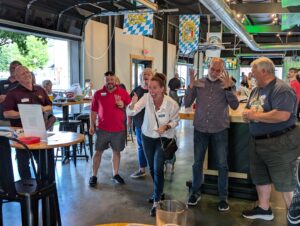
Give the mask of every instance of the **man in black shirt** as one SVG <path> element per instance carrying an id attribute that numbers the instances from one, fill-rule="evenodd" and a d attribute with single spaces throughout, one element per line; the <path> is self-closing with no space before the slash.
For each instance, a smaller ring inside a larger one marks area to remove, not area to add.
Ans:
<path id="1" fill-rule="evenodd" d="M 175 73 L 174 78 L 173 78 L 169 81 L 168 86 L 170 88 L 169 95 L 171 97 L 179 104 L 180 107 L 179 98 L 177 92 L 177 90 L 181 87 L 181 83 L 179 79 L 179 74 L 177 73 Z"/>
<path id="2" fill-rule="evenodd" d="M 138 152 L 139 170 L 135 172 L 130 176 L 133 178 L 138 178 L 142 177 L 146 175 L 145 169 L 147 166 L 147 162 L 142 144 L 142 133 L 141 128 L 143 123 L 145 110 L 144 108 L 141 112 L 136 115 L 132 117 L 133 121 L 133 128 L 135 128 L 136 138 L 138 146 Z M 141 85 L 133 89 L 130 95 L 132 99 L 134 97 L 138 99 L 139 99 L 146 93 L 148 93 L 148 83 L 153 75 L 152 69 L 150 68 L 145 68 L 142 74 L 141 75 Z"/>
<path id="3" fill-rule="evenodd" d="M 0 126 L 10 126 L 10 124 L 9 120 L 5 119 L 3 115 L 3 103 L 6 97 L 7 92 L 18 85 L 18 81 L 16 81 L 15 74 L 15 68 L 22 64 L 18 61 L 12 61 L 10 64 L 9 68 L 10 76 L 7 80 L 4 80 L 0 81 Z"/>

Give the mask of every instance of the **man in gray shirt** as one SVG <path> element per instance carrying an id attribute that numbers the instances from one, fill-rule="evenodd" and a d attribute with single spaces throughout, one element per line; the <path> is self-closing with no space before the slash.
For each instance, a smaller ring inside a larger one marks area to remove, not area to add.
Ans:
<path id="1" fill-rule="evenodd" d="M 196 99 L 196 106 L 194 122 L 194 157 L 193 172 L 192 189 L 187 204 L 193 206 L 197 204 L 201 197 L 200 189 L 202 184 L 203 172 L 203 163 L 207 146 L 211 143 L 212 149 L 209 151 L 212 151 L 216 157 L 215 161 L 217 162 L 219 175 L 218 180 L 218 189 L 220 201 L 218 205 L 218 211 L 226 211 L 230 209 L 227 201 L 228 191 L 228 166 L 227 162 L 228 144 L 228 129 L 230 124 L 229 117 L 229 110 L 228 105 L 233 109 L 237 109 L 239 105 L 239 102 L 234 92 L 235 88 L 232 80 L 228 74 L 224 69 L 224 61 L 220 58 L 212 58 L 209 68 L 207 77 L 195 81 L 194 76 L 194 71 L 190 72 L 190 83 L 185 96 L 185 107 L 189 107 Z"/>
<path id="2" fill-rule="evenodd" d="M 258 204 L 254 209 L 243 211 L 244 218 L 255 219 L 272 220 L 274 216 L 270 207 L 271 185 L 273 184 L 276 190 L 281 192 L 287 208 L 290 207 L 294 189 L 296 185 L 296 162 L 297 158 L 300 154 L 300 128 L 296 126 L 297 99 L 294 90 L 281 80 L 275 77 L 275 67 L 273 62 L 265 56 L 252 62 L 252 71 L 253 75 L 256 80 L 257 87 L 251 92 L 246 108 L 243 113 L 244 120 L 249 123 L 250 134 L 252 135 L 254 146 L 250 153 L 250 172 L 253 183 L 255 184 L 258 195 Z"/>

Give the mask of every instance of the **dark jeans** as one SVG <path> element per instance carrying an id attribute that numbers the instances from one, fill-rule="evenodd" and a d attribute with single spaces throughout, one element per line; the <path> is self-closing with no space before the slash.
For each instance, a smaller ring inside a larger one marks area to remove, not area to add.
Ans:
<path id="1" fill-rule="evenodd" d="M 19 174 L 21 179 L 28 179 L 32 178 L 31 175 L 29 164 L 29 160 L 30 158 L 27 151 L 20 149 L 16 149 L 16 155 L 18 170 Z M 33 156 L 38 165 L 39 162 L 39 152 L 37 151 L 33 151 Z"/>
<path id="2" fill-rule="evenodd" d="M 149 168 L 149 171 L 154 183 L 154 191 L 153 193 L 154 197 L 154 201 L 156 202 L 160 201 L 161 197 L 162 192 L 163 194 L 164 180 L 164 156 L 163 151 L 161 148 L 161 143 L 160 138 L 153 138 L 142 135 L 143 145 L 147 160 Z M 163 141 L 167 139 L 162 137 Z"/>
<path id="3" fill-rule="evenodd" d="M 228 165 L 227 161 L 228 149 L 228 129 L 223 130 L 217 133 L 203 133 L 194 129 L 194 156 L 193 173 L 192 192 L 196 193 L 200 192 L 201 184 L 202 186 L 203 172 L 203 163 L 206 151 L 209 143 L 210 143 L 212 148 L 209 151 L 215 158 L 219 174 L 218 179 L 218 188 L 219 196 L 220 200 L 225 200 L 228 195 Z"/>
<path id="4" fill-rule="evenodd" d="M 169 92 L 169 96 L 177 102 L 180 107 L 180 105 L 179 98 L 177 92 L 177 90 L 170 90 Z"/>
<path id="5" fill-rule="evenodd" d="M 145 154 L 142 143 L 142 135 L 141 128 L 137 127 L 135 127 L 136 138 L 138 146 L 138 156 L 139 166 L 140 168 L 144 168 L 147 167 L 147 162 Z"/>

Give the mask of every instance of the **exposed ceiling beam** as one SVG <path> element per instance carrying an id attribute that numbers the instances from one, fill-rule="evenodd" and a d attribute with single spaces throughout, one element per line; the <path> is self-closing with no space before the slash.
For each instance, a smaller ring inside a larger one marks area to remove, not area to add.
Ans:
<path id="1" fill-rule="evenodd" d="M 270 14 L 277 13 L 275 14 L 295 13 L 300 13 L 300 6 L 294 7 L 282 8 L 281 3 L 244 3 L 240 4 L 232 4 L 231 3 L 230 8 L 238 13 L 250 15 L 259 14 Z"/>
<path id="2" fill-rule="evenodd" d="M 150 2 L 152 1 L 146 0 L 137 0 L 135 1 L 147 7 L 148 8 L 153 10 L 156 11 L 158 10 L 158 8 L 157 4 Z"/>

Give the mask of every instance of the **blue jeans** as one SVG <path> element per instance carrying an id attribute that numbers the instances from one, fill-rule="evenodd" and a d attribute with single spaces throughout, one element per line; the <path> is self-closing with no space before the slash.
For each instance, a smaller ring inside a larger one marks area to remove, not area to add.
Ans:
<path id="1" fill-rule="evenodd" d="M 212 152 L 215 157 L 215 162 L 216 160 L 219 175 L 218 178 L 218 187 L 219 197 L 221 201 L 227 199 L 228 193 L 228 165 L 227 161 L 228 149 L 228 129 L 223 130 L 217 133 L 205 133 L 195 130 L 194 131 L 194 156 L 193 173 L 192 192 L 196 193 L 200 192 L 200 188 L 202 184 L 203 174 L 203 163 L 205 155 L 209 142 L 210 142 L 212 148 L 208 152 Z"/>
<path id="2" fill-rule="evenodd" d="M 155 202 L 156 202 L 160 201 L 161 197 L 162 192 L 163 194 L 164 180 L 164 156 L 163 151 L 161 148 L 161 143 L 160 138 L 153 138 L 142 135 L 142 137 L 144 148 L 149 168 L 149 171 L 151 176 L 154 183 L 154 188 L 153 197 Z M 167 138 L 162 138 L 163 142 Z"/>
<path id="3" fill-rule="evenodd" d="M 141 128 L 135 127 L 136 139 L 138 146 L 138 156 L 139 166 L 140 168 L 144 168 L 147 167 L 147 162 L 144 151 L 143 146 L 142 139 L 142 135 Z"/>

